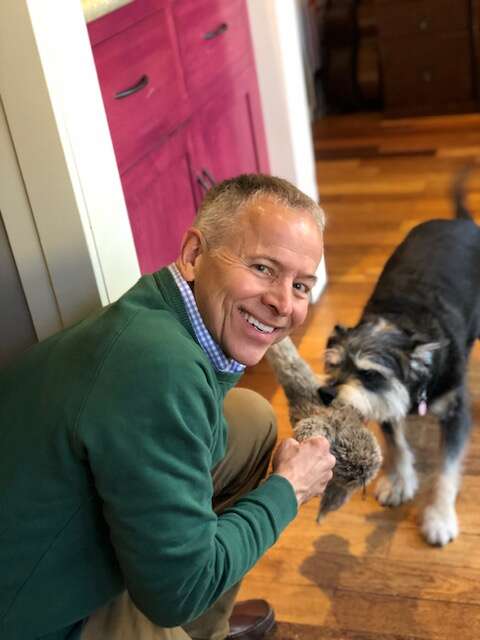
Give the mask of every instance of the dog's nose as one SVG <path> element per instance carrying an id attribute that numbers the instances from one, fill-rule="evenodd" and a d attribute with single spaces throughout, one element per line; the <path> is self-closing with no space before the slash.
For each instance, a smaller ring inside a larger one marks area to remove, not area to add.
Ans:
<path id="1" fill-rule="evenodd" d="M 337 394 L 336 388 L 331 386 L 332 387 L 318 387 L 318 393 L 320 398 L 324 405 L 329 406 L 335 398 Z"/>

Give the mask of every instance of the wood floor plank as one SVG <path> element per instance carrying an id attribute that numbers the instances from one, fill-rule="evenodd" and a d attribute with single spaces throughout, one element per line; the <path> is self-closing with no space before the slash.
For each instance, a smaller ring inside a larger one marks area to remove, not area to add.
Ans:
<path id="1" fill-rule="evenodd" d="M 474 567 L 451 566 L 444 563 L 431 562 L 429 574 L 419 573 L 418 564 L 411 561 L 389 558 L 387 562 L 380 556 L 361 556 L 354 554 L 348 546 L 348 542 L 340 535 L 331 534 L 317 539 L 307 556 L 303 556 L 301 549 L 288 548 L 288 554 L 278 548 L 273 550 L 268 559 L 259 564 L 256 574 L 259 579 L 273 578 L 278 588 L 282 585 L 308 586 L 313 584 L 328 591 L 335 585 L 337 590 L 367 592 L 372 595 L 381 595 L 410 598 L 415 594 L 425 600 L 440 601 L 480 605 L 480 593 L 478 587 L 478 570 Z"/>
<path id="2" fill-rule="evenodd" d="M 360 591 L 351 591 L 339 588 L 323 588 L 312 585 L 307 586 L 283 585 L 275 601 L 279 619 L 299 624 L 312 625 L 334 629 L 340 632 L 353 630 L 358 633 L 367 634 L 367 638 L 376 638 L 377 634 L 386 634 L 403 637 L 419 639 L 427 638 L 434 639 L 455 638 L 460 637 L 464 640 L 477 640 L 480 632 L 480 620 L 478 614 L 478 605 L 474 604 L 457 603 L 450 600 L 425 600 L 417 590 L 413 590 L 409 596 L 378 594 L 372 594 L 365 588 Z M 272 593 L 271 581 L 255 575 L 250 582 L 250 595 L 259 590 L 265 593 Z M 242 589 L 242 595 L 248 597 L 249 589 Z"/>
<path id="3" fill-rule="evenodd" d="M 269 640 L 369 640 L 373 637 L 371 634 L 360 633 L 354 630 L 341 629 L 343 630 L 334 629 L 324 626 L 279 622 L 271 636 L 269 636 Z M 411 636 L 403 636 L 385 633 L 380 634 L 375 634 L 375 640 L 410 640 Z"/>

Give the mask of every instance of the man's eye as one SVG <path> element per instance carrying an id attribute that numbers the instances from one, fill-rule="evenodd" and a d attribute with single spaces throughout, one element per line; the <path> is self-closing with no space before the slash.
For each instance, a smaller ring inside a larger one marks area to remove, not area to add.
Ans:
<path id="1" fill-rule="evenodd" d="M 296 290 L 302 293 L 307 294 L 310 292 L 310 286 L 309 288 L 306 284 L 299 282 L 297 282 L 293 285 Z"/>
<path id="2" fill-rule="evenodd" d="M 267 275 L 271 274 L 271 269 L 267 266 L 263 264 L 257 264 L 259 263 L 252 265 L 253 269 L 254 269 L 259 272 Z"/>

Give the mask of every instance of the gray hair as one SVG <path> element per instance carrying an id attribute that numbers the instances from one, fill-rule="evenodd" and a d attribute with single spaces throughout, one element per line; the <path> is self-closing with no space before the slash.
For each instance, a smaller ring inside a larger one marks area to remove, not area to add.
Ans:
<path id="1" fill-rule="evenodd" d="M 211 188 L 207 193 L 197 213 L 193 226 L 202 232 L 208 245 L 212 248 L 218 247 L 236 229 L 232 223 L 239 214 L 244 211 L 245 206 L 261 198 L 267 198 L 290 209 L 309 212 L 320 230 L 324 229 L 325 219 L 323 210 L 316 202 L 286 180 L 276 177 L 260 174 L 244 174 L 233 178 L 225 180 Z"/>

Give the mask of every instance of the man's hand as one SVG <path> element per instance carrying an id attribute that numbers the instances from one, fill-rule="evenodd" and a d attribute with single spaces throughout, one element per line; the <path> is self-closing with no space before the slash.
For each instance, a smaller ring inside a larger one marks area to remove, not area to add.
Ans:
<path id="1" fill-rule="evenodd" d="M 283 440 L 276 449 L 272 462 L 273 472 L 286 478 L 293 486 L 299 506 L 316 496 L 321 496 L 325 490 L 326 486 L 332 477 L 335 460 L 334 456 L 330 454 L 329 443 L 324 437 L 318 436 L 299 442 L 291 438 Z"/>

